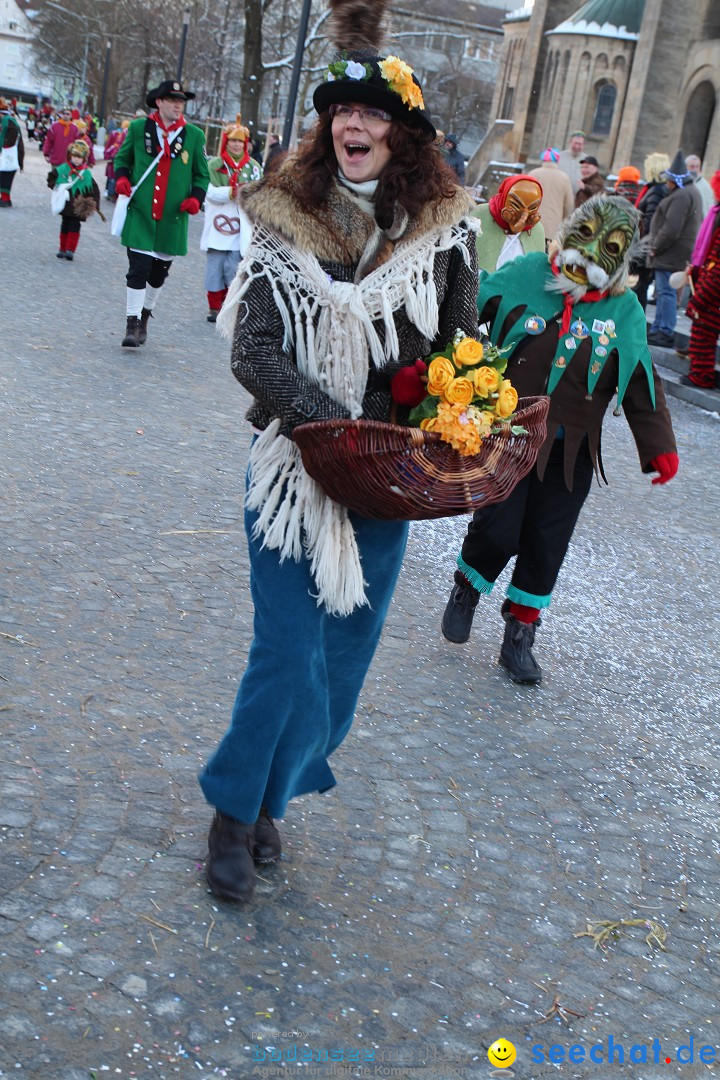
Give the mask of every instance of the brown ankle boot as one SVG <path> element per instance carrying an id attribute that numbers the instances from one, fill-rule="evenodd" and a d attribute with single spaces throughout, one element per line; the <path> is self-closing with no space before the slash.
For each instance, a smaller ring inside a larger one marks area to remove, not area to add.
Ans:
<path id="1" fill-rule="evenodd" d="M 267 808 L 262 807 L 254 827 L 254 842 L 252 852 L 255 863 L 264 864 L 272 863 L 281 857 L 281 839 Z"/>
<path id="2" fill-rule="evenodd" d="M 126 329 L 125 336 L 122 342 L 122 347 L 138 347 L 140 344 L 140 322 L 137 316 L 127 316 Z"/>
<path id="3" fill-rule="evenodd" d="M 153 317 L 152 312 L 150 309 L 143 308 L 141 313 L 139 329 L 139 344 L 141 345 L 145 343 L 147 339 L 148 322 L 149 318 Z"/>
<path id="4" fill-rule="evenodd" d="M 254 825 L 241 823 L 216 811 L 208 837 L 209 854 L 206 864 L 206 879 L 212 891 L 216 896 L 226 899 L 246 901 L 251 899 L 255 886 L 255 873 L 252 850 L 254 835 Z"/>

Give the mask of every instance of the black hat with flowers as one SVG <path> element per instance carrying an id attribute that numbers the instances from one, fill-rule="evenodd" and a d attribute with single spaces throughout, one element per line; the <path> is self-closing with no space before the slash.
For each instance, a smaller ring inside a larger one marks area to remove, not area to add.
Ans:
<path id="1" fill-rule="evenodd" d="M 379 51 L 387 0 L 329 0 L 333 18 L 331 34 L 341 53 L 327 67 L 324 81 L 315 89 L 312 102 L 318 113 L 324 112 L 333 104 L 356 102 L 380 109 L 409 125 L 423 129 L 435 139 L 436 131 L 426 111 L 421 86 L 411 67 L 396 55 L 381 56 Z"/>

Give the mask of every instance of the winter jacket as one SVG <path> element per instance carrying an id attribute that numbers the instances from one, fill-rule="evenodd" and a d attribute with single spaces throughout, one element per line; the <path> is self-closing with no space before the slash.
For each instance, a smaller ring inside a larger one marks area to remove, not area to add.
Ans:
<path id="1" fill-rule="evenodd" d="M 605 178 L 598 172 L 586 179 L 575 195 L 575 206 L 578 207 L 587 201 L 588 199 L 605 191 Z"/>
<path id="2" fill-rule="evenodd" d="M 541 166 L 530 171 L 527 175 L 536 178 L 541 184 L 543 191 L 543 195 L 540 208 L 540 218 L 548 241 L 553 240 L 563 219 L 571 213 L 574 207 L 574 198 L 571 182 L 567 175 L 555 163 L 546 163 Z"/>
<path id="3" fill-rule="evenodd" d="M 297 252 L 316 260 L 323 278 L 351 293 L 354 285 L 382 266 L 390 271 L 406 240 L 413 241 L 426 234 L 437 237 L 433 274 L 439 310 L 438 332 L 433 341 L 423 336 L 402 307 L 393 316 L 399 344 L 399 360 L 377 369 L 368 356 L 369 376 L 362 404 L 362 417 L 388 422 L 391 407 L 390 378 L 399 368 L 444 347 L 458 329 L 473 335 L 477 328 L 477 269 L 475 236 L 466 223 L 475 203 L 459 188 L 453 197 L 425 207 L 417 219 L 408 218 L 399 207 L 393 230 L 384 232 L 343 186 L 334 183 L 323 206 L 311 213 L 293 179 L 292 159 L 260 181 L 248 184 L 241 189 L 240 203 L 253 225 L 274 234 L 292 259 Z M 299 372 L 292 349 L 286 349 L 287 332 L 274 293 L 286 294 L 292 285 L 278 277 L 271 282 L 262 273 L 253 279 L 243 297 L 242 310 L 236 321 L 231 363 L 233 373 L 255 400 L 247 416 L 255 427 L 263 429 L 276 417 L 281 419 L 281 433 L 290 436 L 294 428 L 303 422 L 348 417 L 348 410 Z M 458 230 L 457 243 L 445 248 L 449 229 Z M 372 323 L 381 341 L 384 337 L 384 321 Z"/>
<path id="4" fill-rule="evenodd" d="M 444 150 L 446 162 L 456 175 L 459 183 L 464 185 L 465 179 L 465 161 L 462 154 L 458 149 L 454 144 L 451 149 Z"/>
<path id="5" fill-rule="evenodd" d="M 187 122 L 175 136 L 170 145 L 170 163 L 165 200 L 161 219 L 157 220 L 152 216 L 155 192 L 161 173 L 159 165 L 145 177 L 130 201 L 121 238 L 122 245 L 142 251 L 154 251 L 174 255 L 187 255 L 188 213 L 179 210 L 181 204 L 187 197 L 194 197 L 202 205 L 209 182 L 208 168 L 204 152 L 205 135 L 201 128 Z M 130 123 L 126 136 L 114 160 L 116 179 L 127 178 L 132 185 L 137 185 L 161 149 L 155 121 L 148 118 L 137 118 Z"/>
<path id="6" fill-rule="evenodd" d="M 636 205 L 643 216 L 641 230 L 643 236 L 649 236 L 653 216 L 661 202 L 669 194 L 669 190 L 663 181 L 650 182 L 640 193 Z"/>
<path id="7" fill-rule="evenodd" d="M 59 120 L 51 124 L 44 140 L 42 150 L 43 154 L 53 166 L 64 164 L 67 159 L 67 150 L 70 144 L 79 138 L 79 130 L 73 122 L 66 123 Z"/>
<path id="8" fill-rule="evenodd" d="M 690 260 L 696 236 L 702 220 L 702 200 L 693 183 L 687 183 L 682 187 L 677 187 L 659 204 L 652 218 L 650 233 L 648 265 L 655 269 L 674 271 L 685 269 Z"/>

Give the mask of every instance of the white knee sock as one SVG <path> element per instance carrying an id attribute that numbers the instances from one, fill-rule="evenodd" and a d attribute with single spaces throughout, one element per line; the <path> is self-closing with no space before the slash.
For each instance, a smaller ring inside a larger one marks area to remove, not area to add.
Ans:
<path id="1" fill-rule="evenodd" d="M 140 317 L 145 300 L 146 289 L 135 289 L 127 287 L 127 315 Z"/>
<path id="2" fill-rule="evenodd" d="M 145 291 L 144 307 L 148 310 L 153 310 L 162 287 L 154 287 L 147 284 Z"/>

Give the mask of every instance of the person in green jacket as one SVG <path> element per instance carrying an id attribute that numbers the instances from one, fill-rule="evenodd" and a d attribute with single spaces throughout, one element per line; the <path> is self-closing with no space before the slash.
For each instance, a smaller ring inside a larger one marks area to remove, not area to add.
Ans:
<path id="1" fill-rule="evenodd" d="M 115 158 L 116 194 L 130 197 L 120 241 L 128 248 L 127 299 L 127 321 L 123 347 L 136 347 L 146 342 L 148 322 L 174 257 L 187 254 L 188 216 L 198 214 L 210 181 L 204 151 L 205 136 L 201 128 L 186 122 L 183 113 L 185 102 L 194 98 L 194 94 L 185 90 L 179 81 L 166 80 L 147 95 L 147 105 L 153 112 L 130 123 L 127 136 Z"/>

